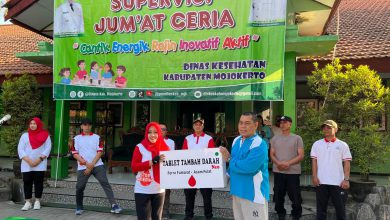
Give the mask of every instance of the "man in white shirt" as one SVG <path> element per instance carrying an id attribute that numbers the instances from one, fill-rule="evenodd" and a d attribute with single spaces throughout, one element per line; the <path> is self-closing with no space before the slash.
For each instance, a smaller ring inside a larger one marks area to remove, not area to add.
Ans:
<path id="1" fill-rule="evenodd" d="M 65 0 L 63 4 L 62 4 L 55 10 L 54 23 L 54 34 L 57 35 L 76 35 L 84 33 L 84 24 L 82 8 L 80 4 L 75 2 L 74 0 Z"/>
<path id="2" fill-rule="evenodd" d="M 194 133 L 186 137 L 184 141 L 182 149 L 185 150 L 198 150 L 208 148 L 214 148 L 215 144 L 213 138 L 203 132 L 204 126 L 204 120 L 201 118 L 196 118 L 193 122 L 193 127 Z M 185 220 L 189 220 L 193 219 L 194 215 L 194 206 L 197 189 L 184 189 L 185 197 L 186 201 L 185 216 L 186 214 Z M 203 199 L 204 209 L 204 214 L 207 220 L 213 218 L 212 209 L 212 188 L 201 188 L 200 191 L 202 195 Z"/>
<path id="3" fill-rule="evenodd" d="M 317 220 L 325 220 L 326 218 L 328 201 L 330 197 L 336 210 L 336 215 L 338 220 L 342 219 L 346 219 L 346 214 L 345 205 L 347 197 L 347 192 L 345 191 L 349 188 L 350 166 L 350 162 L 352 158 L 348 145 L 344 142 L 336 138 L 336 133 L 338 128 L 337 123 L 332 120 L 326 120 L 322 125 L 322 130 L 325 138 L 319 140 L 314 143 L 311 150 L 312 166 L 312 176 L 313 185 L 316 186 Z"/>
<path id="4" fill-rule="evenodd" d="M 89 178 L 92 175 L 98 180 L 104 191 L 111 205 L 111 213 L 119 214 L 123 211 L 118 205 L 115 200 L 113 192 L 106 175 L 106 171 L 101 158 L 103 150 L 103 147 L 100 141 L 100 137 L 97 135 L 91 132 L 92 125 L 92 121 L 90 119 L 86 118 L 81 121 L 81 127 L 82 133 L 74 138 L 74 145 L 72 149 L 73 157 L 77 160 L 78 164 L 77 178 L 76 191 L 76 209 L 75 214 L 80 216 L 83 212 L 83 203 L 84 191 Z"/>
<path id="5" fill-rule="evenodd" d="M 162 131 L 162 135 L 166 144 L 167 144 L 171 151 L 174 150 L 175 150 L 175 142 L 171 139 L 166 136 L 168 131 L 167 132 L 167 128 L 166 124 L 162 123 L 160 123 L 160 126 Z M 169 219 L 170 217 L 169 209 L 170 203 L 170 194 L 171 190 L 169 189 L 165 189 L 165 194 L 163 212 L 163 217 Z"/>
<path id="6" fill-rule="evenodd" d="M 166 144 L 167 144 L 170 149 L 171 150 L 175 150 L 175 142 L 171 139 L 166 136 L 168 132 L 166 124 L 162 123 L 160 123 L 160 126 L 162 130 L 162 135 Z"/>

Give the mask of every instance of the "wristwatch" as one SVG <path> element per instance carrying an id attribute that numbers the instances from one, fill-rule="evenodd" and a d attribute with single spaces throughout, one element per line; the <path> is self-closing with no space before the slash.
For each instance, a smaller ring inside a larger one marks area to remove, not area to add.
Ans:
<path id="1" fill-rule="evenodd" d="M 344 181 L 349 181 L 349 178 L 344 178 Z"/>
<path id="2" fill-rule="evenodd" d="M 44 161 L 44 158 L 42 157 L 39 158 L 41 159 L 39 160 Z"/>

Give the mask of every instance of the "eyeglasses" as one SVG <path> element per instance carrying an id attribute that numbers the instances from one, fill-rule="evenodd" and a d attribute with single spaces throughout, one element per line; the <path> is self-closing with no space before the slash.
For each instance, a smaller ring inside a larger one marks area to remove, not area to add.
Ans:
<path id="1" fill-rule="evenodd" d="M 162 131 L 167 131 L 167 129 L 165 128 L 161 128 Z"/>

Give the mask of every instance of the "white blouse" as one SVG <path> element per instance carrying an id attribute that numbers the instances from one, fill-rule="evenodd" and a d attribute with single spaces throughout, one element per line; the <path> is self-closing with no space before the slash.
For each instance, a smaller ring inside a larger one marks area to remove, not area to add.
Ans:
<path id="1" fill-rule="evenodd" d="M 45 141 L 43 145 L 36 149 L 32 149 L 32 147 L 29 141 L 29 138 L 28 133 L 24 133 L 21 137 L 18 146 L 18 154 L 20 159 L 21 159 L 26 156 L 33 160 L 39 159 L 40 156 L 45 156 L 46 158 L 39 164 L 35 167 L 31 167 L 26 161 L 22 160 L 21 167 L 21 172 L 40 171 L 46 171 L 47 169 L 47 158 L 50 154 L 51 148 L 51 140 L 49 135 L 46 141 Z"/>

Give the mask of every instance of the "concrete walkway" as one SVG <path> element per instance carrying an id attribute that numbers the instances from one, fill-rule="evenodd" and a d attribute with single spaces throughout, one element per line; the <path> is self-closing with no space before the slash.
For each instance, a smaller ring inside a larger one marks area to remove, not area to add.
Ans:
<path id="1" fill-rule="evenodd" d="M 24 218 L 27 219 L 54 220 L 52 219 L 58 220 L 81 219 L 85 220 L 92 219 L 90 220 L 100 219 L 131 220 L 136 220 L 137 218 L 136 216 L 132 216 L 127 214 L 113 214 L 106 212 L 86 211 L 80 216 L 76 216 L 74 213 L 74 209 L 57 208 L 53 207 L 47 207 L 43 206 L 40 210 L 21 211 L 22 204 L 16 204 L 10 201 L 5 202 L 0 202 L 0 219 L 14 219 L 11 217 L 20 217 L 18 218 L 14 218 L 20 220 Z"/>

